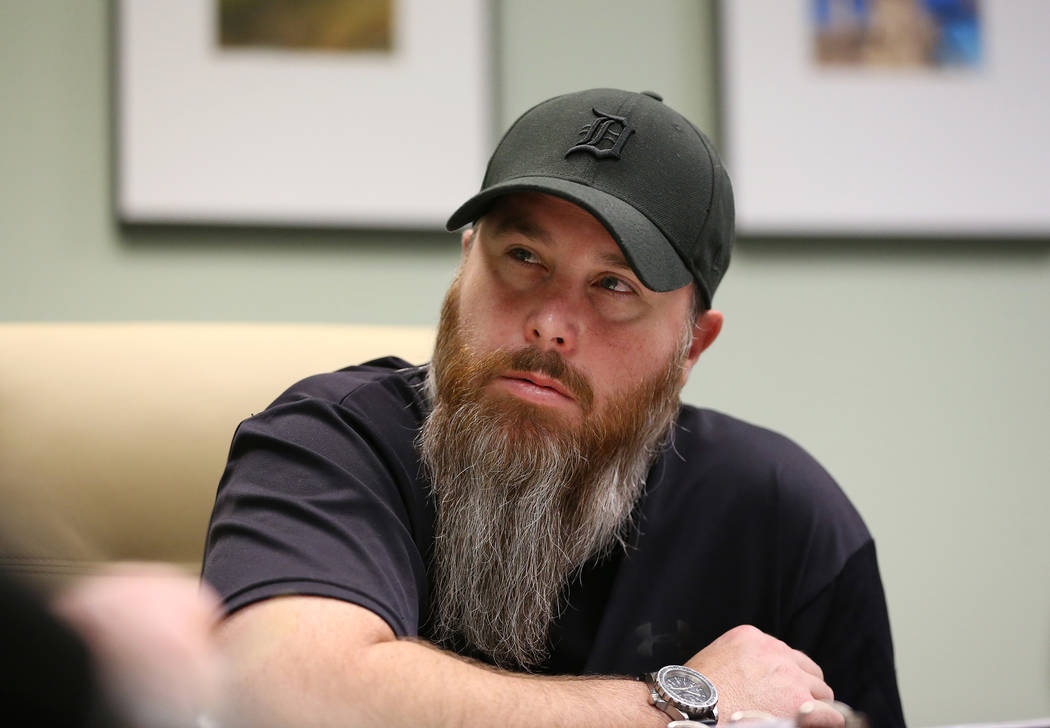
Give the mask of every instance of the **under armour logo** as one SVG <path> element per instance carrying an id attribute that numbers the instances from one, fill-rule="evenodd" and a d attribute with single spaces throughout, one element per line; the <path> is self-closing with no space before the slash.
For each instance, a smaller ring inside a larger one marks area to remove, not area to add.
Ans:
<path id="1" fill-rule="evenodd" d="M 639 639 L 636 652 L 643 657 L 653 657 L 655 648 L 659 645 L 668 645 L 676 649 L 680 649 L 685 646 L 692 634 L 689 624 L 682 620 L 676 620 L 676 631 L 672 633 L 654 633 L 652 622 L 647 622 L 640 625 L 634 630 L 635 637 Z"/>
<path id="2" fill-rule="evenodd" d="M 592 122 L 582 127 L 579 133 L 584 138 L 567 151 L 565 156 L 578 151 L 586 151 L 598 158 L 620 158 L 624 146 L 629 138 L 635 131 L 633 127 L 629 126 L 626 118 L 604 113 L 593 107 L 592 112 L 598 117 Z"/>

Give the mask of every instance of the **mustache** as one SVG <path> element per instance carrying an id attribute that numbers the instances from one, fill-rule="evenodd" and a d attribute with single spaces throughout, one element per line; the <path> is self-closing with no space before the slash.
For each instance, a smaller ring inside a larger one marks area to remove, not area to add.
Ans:
<path id="1" fill-rule="evenodd" d="M 586 376 L 553 350 L 543 351 L 532 347 L 512 351 L 500 350 L 491 355 L 492 360 L 485 363 L 483 370 L 486 374 L 483 384 L 487 384 L 506 370 L 531 371 L 543 374 L 558 381 L 577 401 L 585 414 L 590 412 L 593 407 L 594 391 Z"/>

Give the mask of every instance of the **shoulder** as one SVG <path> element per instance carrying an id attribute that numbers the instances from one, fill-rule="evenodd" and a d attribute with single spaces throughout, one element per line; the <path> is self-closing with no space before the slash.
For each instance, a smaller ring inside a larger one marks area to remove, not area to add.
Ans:
<path id="1" fill-rule="evenodd" d="M 384 459 L 391 458 L 408 462 L 414 459 L 413 440 L 428 407 L 425 391 L 426 366 L 413 366 L 398 358 L 386 357 L 333 372 L 310 376 L 292 385 L 265 409 L 241 423 L 235 436 L 233 456 L 243 446 L 248 444 L 292 456 L 292 448 L 307 448 L 339 463 L 365 452 L 385 453 Z"/>
<path id="2" fill-rule="evenodd" d="M 673 440 L 651 473 L 650 491 L 659 512 L 707 513 L 707 524 L 721 533 L 763 544 L 800 580 L 793 591 L 795 600 L 811 596 L 845 565 L 849 558 L 872 539 L 863 521 L 842 488 L 820 463 L 796 442 L 779 433 L 712 410 L 682 406 Z"/>
<path id="3" fill-rule="evenodd" d="M 725 484 L 732 483 L 735 489 L 762 490 L 774 487 L 791 491 L 790 495 L 836 494 L 841 492 L 831 477 L 815 458 L 790 438 L 777 432 L 716 411 L 687 406 L 681 408 L 672 438 L 664 457 L 667 467 L 681 479 L 683 472 L 693 478 L 711 480 Z"/>
<path id="4" fill-rule="evenodd" d="M 426 365 L 416 366 L 393 356 L 373 360 L 359 365 L 349 366 L 340 370 L 311 376 L 297 382 L 284 392 L 272 403 L 271 408 L 306 398 L 315 398 L 343 405 L 386 399 L 410 401 L 424 401 L 423 390 L 427 369 Z"/>
<path id="5" fill-rule="evenodd" d="M 425 393 L 426 365 L 414 366 L 396 357 L 385 357 L 336 371 L 310 376 L 292 385 L 256 417 L 264 419 L 283 416 L 289 412 L 308 410 L 338 412 L 344 417 L 349 413 L 362 424 L 420 422 L 428 405 Z"/>

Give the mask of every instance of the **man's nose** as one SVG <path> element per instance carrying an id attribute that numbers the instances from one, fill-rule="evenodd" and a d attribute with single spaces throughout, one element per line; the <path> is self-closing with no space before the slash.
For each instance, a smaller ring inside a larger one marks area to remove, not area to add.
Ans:
<path id="1" fill-rule="evenodd" d="M 554 350 L 564 354 L 570 353 L 575 348 L 579 332 L 578 316 L 570 302 L 563 297 L 552 297 L 545 300 L 531 312 L 525 324 L 526 328 L 525 333 L 527 342 L 543 350 Z"/>

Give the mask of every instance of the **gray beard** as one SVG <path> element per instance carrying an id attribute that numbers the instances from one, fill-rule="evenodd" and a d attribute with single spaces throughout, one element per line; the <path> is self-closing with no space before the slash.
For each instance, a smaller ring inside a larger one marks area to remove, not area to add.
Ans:
<path id="1" fill-rule="evenodd" d="M 618 544 L 623 546 L 633 508 L 644 488 L 645 478 L 655 455 L 668 438 L 678 409 L 677 360 L 657 382 L 624 400 L 624 407 L 635 412 L 616 418 L 620 430 L 613 439 L 587 425 L 582 433 L 556 426 L 485 397 L 443 396 L 441 365 L 445 357 L 436 356 L 427 381 L 434 405 L 419 434 L 418 445 L 438 509 L 431 577 L 430 638 L 448 648 L 463 646 L 484 656 L 500 667 L 526 670 L 543 662 L 548 654 L 548 631 L 559 610 L 559 595 L 574 570 Z"/>

